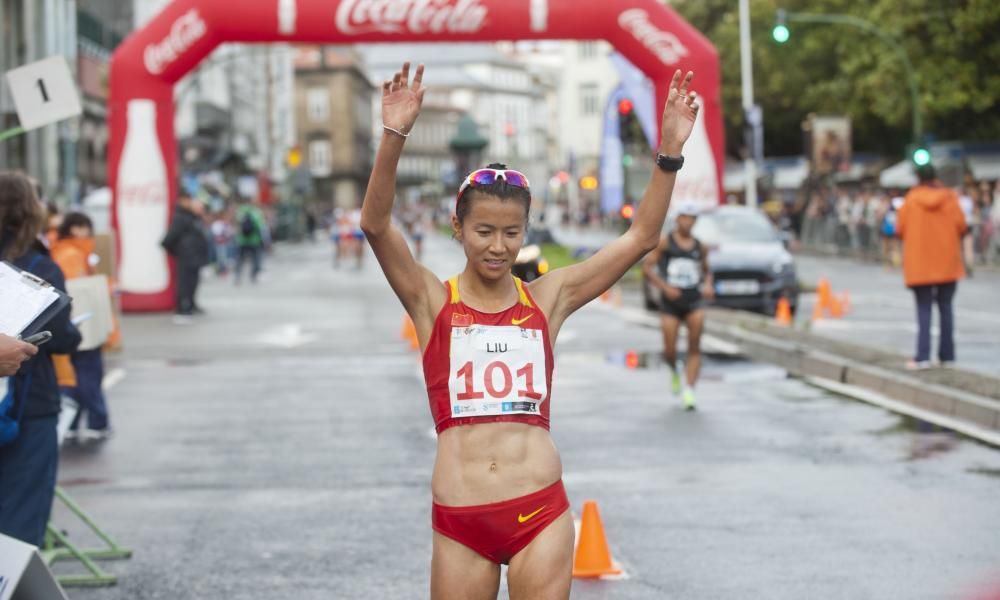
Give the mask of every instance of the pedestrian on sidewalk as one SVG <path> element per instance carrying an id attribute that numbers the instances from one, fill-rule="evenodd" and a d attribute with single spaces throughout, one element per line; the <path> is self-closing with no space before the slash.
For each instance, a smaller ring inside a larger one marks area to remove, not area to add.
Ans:
<path id="1" fill-rule="evenodd" d="M 661 239 L 659 246 L 644 259 L 642 269 L 649 281 L 661 291 L 660 308 L 665 360 L 671 371 L 671 388 L 674 395 L 682 395 L 685 410 L 694 410 L 696 406 L 694 390 L 699 376 L 702 362 L 700 345 L 705 319 L 704 303 L 714 298 L 712 275 L 707 262 L 707 252 L 701 242 L 691 234 L 699 213 L 697 206 L 690 202 L 680 205 L 674 229 Z M 687 329 L 687 363 L 678 368 L 677 341 L 682 323 Z M 681 376 L 682 369 L 685 373 L 683 384 Z"/>
<path id="2" fill-rule="evenodd" d="M 80 333 L 70 321 L 70 309 L 68 305 L 45 324 L 52 336 L 33 357 L 23 362 L 16 374 L 5 381 L 2 404 L 10 408 L 6 415 L 19 423 L 16 436 L 0 447 L 0 533 L 38 546 L 42 545 L 52 506 L 58 460 L 57 422 L 61 406 L 60 392 L 49 353 L 73 353 L 81 341 Z M 63 275 L 39 239 L 45 226 L 45 211 L 29 178 L 19 172 L 0 172 L 0 259 L 37 276 L 62 292 L 66 291 Z"/>
<path id="3" fill-rule="evenodd" d="M 467 259 L 463 272 L 444 283 L 414 259 L 403 233 L 392 222 L 399 159 L 421 109 L 423 66 L 418 67 L 411 85 L 408 62 L 382 88 L 383 131 L 363 205 L 362 228 L 387 279 L 413 322 L 423 357 L 426 385 L 438 436 L 437 457 L 433 476 L 431 598 L 496 598 L 503 564 L 508 564 L 507 577 L 511 598 L 568 599 L 572 572 L 574 530 L 557 450 L 548 432 L 555 338 L 568 316 L 606 291 L 658 243 L 676 177 L 683 163 L 682 150 L 699 112 L 694 92 L 688 92 L 693 75 L 675 72 L 662 118 L 660 151 L 646 191 L 628 231 L 583 262 L 553 271 L 527 284 L 515 278 L 510 271 L 526 236 L 531 194 L 525 175 L 496 162 L 465 177 L 458 191 L 451 228 Z"/>
<path id="4" fill-rule="evenodd" d="M 67 433 L 67 439 L 79 438 L 82 418 L 86 412 L 87 429 L 98 439 L 106 439 L 111 433 L 108 410 L 103 390 L 104 365 L 102 347 L 108 339 L 92 339 L 82 343 L 81 348 L 69 355 L 70 372 L 66 373 L 62 355 L 52 355 L 61 388 L 81 407 Z M 65 215 L 58 229 L 56 239 L 51 248 L 53 260 L 58 264 L 67 280 L 96 275 L 96 260 L 92 221 L 87 215 L 77 212 L 72 212 Z M 87 312 L 90 308 L 79 298 L 73 298 L 78 311 Z"/>
<path id="5" fill-rule="evenodd" d="M 249 262 L 251 268 L 250 277 L 251 283 L 256 283 L 262 268 L 263 253 L 266 243 L 270 240 L 267 224 L 262 211 L 255 205 L 248 200 L 241 198 L 235 213 L 237 256 L 234 275 L 234 285 L 241 285 L 244 264 Z"/>
<path id="6" fill-rule="evenodd" d="M 916 300 L 918 330 L 916 354 L 905 366 L 912 371 L 930 367 L 930 338 L 932 305 L 937 303 L 940 320 L 940 334 L 938 358 L 942 365 L 947 366 L 955 362 L 953 301 L 957 287 L 957 282 L 964 277 L 962 240 L 967 232 L 967 225 L 955 191 L 945 186 L 938 180 L 933 165 L 917 167 L 918 185 L 909 191 L 897 215 L 896 233 L 903 243 L 903 270 L 905 285 L 913 291 Z"/>
<path id="7" fill-rule="evenodd" d="M 177 280 L 176 315 L 184 318 L 205 312 L 196 302 L 196 294 L 200 279 L 200 270 L 211 262 L 211 235 L 204 220 L 204 203 L 194 198 L 186 191 L 182 190 L 179 195 L 177 207 L 169 229 L 161 244 L 167 252 L 176 259 Z"/>

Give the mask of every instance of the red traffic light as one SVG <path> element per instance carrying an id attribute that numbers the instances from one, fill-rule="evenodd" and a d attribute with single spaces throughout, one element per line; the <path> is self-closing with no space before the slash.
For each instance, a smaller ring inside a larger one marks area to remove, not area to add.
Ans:
<path id="1" fill-rule="evenodd" d="M 625 219 L 630 220 L 634 215 L 634 209 L 633 205 L 629 204 L 625 204 L 621 209 L 621 216 Z"/>
<path id="2" fill-rule="evenodd" d="M 633 109 L 633 103 L 627 99 L 623 99 L 618 102 L 618 111 L 620 115 L 626 116 L 632 113 Z"/>

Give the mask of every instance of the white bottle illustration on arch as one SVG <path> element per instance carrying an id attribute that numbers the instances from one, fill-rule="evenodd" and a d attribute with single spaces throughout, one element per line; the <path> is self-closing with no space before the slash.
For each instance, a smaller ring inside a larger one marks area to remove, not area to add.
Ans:
<path id="1" fill-rule="evenodd" d="M 127 131 L 118 172 L 116 209 L 120 247 L 119 285 L 124 292 L 150 294 L 163 292 L 169 286 L 169 269 L 166 254 L 160 244 L 166 233 L 169 217 L 169 190 L 164 159 L 156 130 L 156 105 L 151 99 L 129 100 L 127 111 Z"/>

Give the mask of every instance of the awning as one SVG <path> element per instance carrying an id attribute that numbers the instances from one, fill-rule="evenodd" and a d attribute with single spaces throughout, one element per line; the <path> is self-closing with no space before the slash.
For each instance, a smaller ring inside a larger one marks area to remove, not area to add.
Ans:
<path id="1" fill-rule="evenodd" d="M 879 183 L 882 188 L 896 188 L 907 189 L 916 185 L 918 181 L 913 169 L 913 164 L 909 159 L 905 159 L 882 171 L 879 177 Z"/>
<path id="2" fill-rule="evenodd" d="M 967 155 L 967 162 L 970 170 L 973 176 L 977 181 L 988 180 L 1000 180 L 1000 154 L 987 154 L 971 155 Z"/>
<path id="3" fill-rule="evenodd" d="M 773 185 L 775 189 L 782 189 L 784 190 L 801 188 L 803 183 L 807 178 L 809 174 L 809 163 L 804 158 L 793 164 L 786 164 L 778 165 L 773 168 Z"/>

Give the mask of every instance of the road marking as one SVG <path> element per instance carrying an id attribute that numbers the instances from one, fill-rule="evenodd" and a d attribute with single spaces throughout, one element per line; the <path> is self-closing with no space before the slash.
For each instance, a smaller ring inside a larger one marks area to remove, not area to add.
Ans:
<path id="1" fill-rule="evenodd" d="M 320 337 L 316 334 L 303 334 L 301 325 L 297 323 L 289 323 L 269 330 L 256 338 L 256 342 L 290 349 L 305 345 L 315 341 Z"/>
<path id="2" fill-rule="evenodd" d="M 102 390 L 106 392 L 122 381 L 125 377 L 126 373 L 124 369 L 120 368 L 115 368 L 106 373 L 102 381 Z"/>

